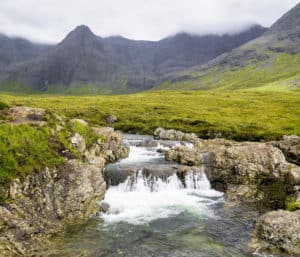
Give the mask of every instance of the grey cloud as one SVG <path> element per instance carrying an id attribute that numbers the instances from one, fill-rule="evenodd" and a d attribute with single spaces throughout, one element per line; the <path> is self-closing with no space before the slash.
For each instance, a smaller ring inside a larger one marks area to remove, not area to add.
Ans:
<path id="1" fill-rule="evenodd" d="M 285 12 L 297 4 L 298 0 L 184 0 L 91 0 L 87 1 L 81 0 L 1 0 L 0 5 L 0 32 L 10 35 L 26 37 L 35 41 L 58 42 L 71 30 L 79 24 L 87 24 L 99 36 L 120 35 L 134 39 L 156 40 L 180 31 L 200 34 L 215 33 L 219 34 L 236 32 L 250 24 L 257 23 L 268 27 Z"/>

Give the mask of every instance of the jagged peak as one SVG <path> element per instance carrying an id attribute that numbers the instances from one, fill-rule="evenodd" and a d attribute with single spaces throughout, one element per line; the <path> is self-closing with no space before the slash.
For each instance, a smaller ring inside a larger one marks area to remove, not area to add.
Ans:
<path id="1" fill-rule="evenodd" d="M 76 38 L 81 38 L 79 39 L 86 38 L 95 38 L 97 37 L 91 30 L 88 26 L 84 25 L 79 25 L 72 31 L 68 34 L 64 41 L 67 40 L 71 39 L 74 40 Z"/>

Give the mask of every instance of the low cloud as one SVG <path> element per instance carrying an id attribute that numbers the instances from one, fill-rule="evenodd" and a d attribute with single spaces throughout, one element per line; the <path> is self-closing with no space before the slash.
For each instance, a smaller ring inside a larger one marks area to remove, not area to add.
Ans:
<path id="1" fill-rule="evenodd" d="M 287 11 L 297 4 L 298 0 L 206 0 L 125 0 L 76 0 L 42 0 L 0 0 L 0 32 L 12 36 L 21 36 L 35 41 L 56 43 L 63 39 L 65 35 L 78 25 L 83 24 L 88 25 L 96 34 L 101 36 L 120 35 L 133 39 L 158 40 L 174 33 L 184 31 L 199 34 L 205 34 L 210 33 L 219 34 L 236 32 L 254 23 L 260 24 L 268 27 Z"/>

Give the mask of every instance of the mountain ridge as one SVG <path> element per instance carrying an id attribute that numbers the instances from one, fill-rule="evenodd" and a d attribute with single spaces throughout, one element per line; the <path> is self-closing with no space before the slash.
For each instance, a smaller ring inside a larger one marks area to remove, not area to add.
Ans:
<path id="1" fill-rule="evenodd" d="M 0 82 L 5 83 L 15 82 L 37 91 L 48 91 L 53 87 L 60 91 L 86 86 L 95 92 L 107 89 L 112 92 L 131 92 L 145 90 L 150 88 L 164 80 L 166 74 L 174 73 L 193 66 L 205 63 L 219 55 L 236 47 L 264 33 L 266 28 L 256 25 L 238 34 L 221 36 L 215 35 L 199 36 L 182 33 L 157 41 L 146 41 L 132 40 L 120 37 L 114 37 L 102 38 L 95 35 L 86 25 L 80 25 L 68 34 L 63 41 L 42 55 L 22 63 L 16 63 L 8 67 L 0 73 Z"/>

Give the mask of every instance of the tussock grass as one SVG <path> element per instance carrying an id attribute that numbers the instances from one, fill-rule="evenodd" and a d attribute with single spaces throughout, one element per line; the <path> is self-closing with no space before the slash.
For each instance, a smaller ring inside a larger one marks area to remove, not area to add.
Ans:
<path id="1" fill-rule="evenodd" d="M 10 105 L 25 105 L 44 108 L 70 118 L 82 118 L 94 125 L 107 126 L 103 120 L 106 113 L 115 114 L 119 120 L 111 126 L 127 132 L 151 134 L 156 127 L 172 128 L 188 132 L 195 132 L 201 137 L 206 138 L 213 137 L 217 134 L 230 139 L 241 140 L 272 140 L 281 138 L 284 134 L 300 134 L 300 92 L 295 91 L 291 92 L 221 91 L 153 91 L 128 95 L 96 96 L 69 96 L 35 95 L 16 96 L 0 94 L 0 100 Z"/>

